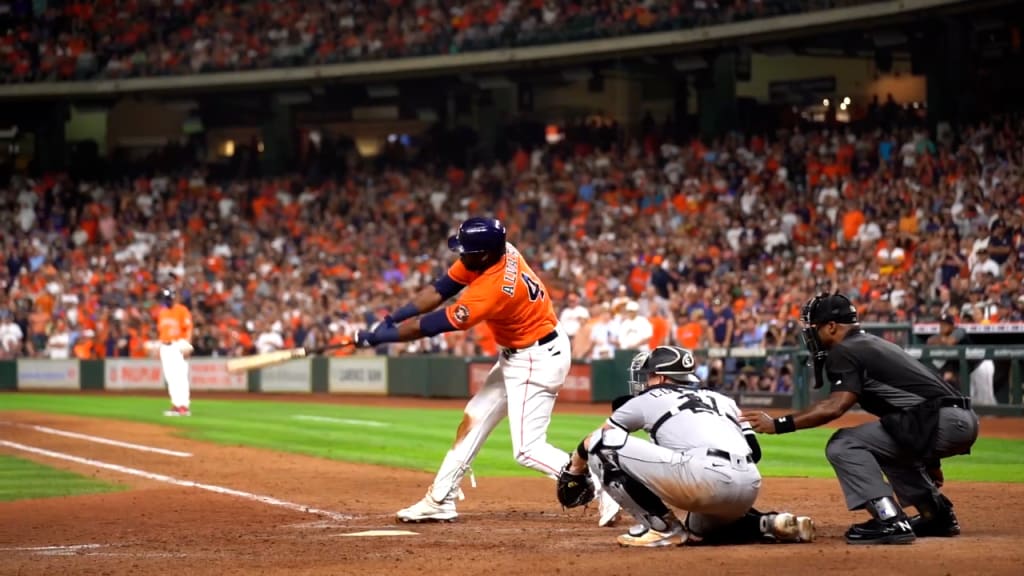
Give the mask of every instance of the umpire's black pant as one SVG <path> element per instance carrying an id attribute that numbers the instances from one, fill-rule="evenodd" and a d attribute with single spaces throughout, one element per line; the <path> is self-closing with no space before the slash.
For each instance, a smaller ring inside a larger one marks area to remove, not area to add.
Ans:
<path id="1" fill-rule="evenodd" d="M 940 492 L 926 472 L 922 457 L 908 452 L 896 442 L 878 420 L 855 427 L 838 430 L 830 439 L 826 447 L 826 455 L 837 475 L 849 510 L 862 509 L 866 503 L 878 498 L 896 496 L 903 506 L 935 501 Z M 972 410 L 955 407 L 942 407 L 940 411 L 936 434 L 934 455 L 939 458 L 967 453 L 978 436 L 978 417 Z M 883 472 L 891 484 L 891 489 L 883 477 Z"/>

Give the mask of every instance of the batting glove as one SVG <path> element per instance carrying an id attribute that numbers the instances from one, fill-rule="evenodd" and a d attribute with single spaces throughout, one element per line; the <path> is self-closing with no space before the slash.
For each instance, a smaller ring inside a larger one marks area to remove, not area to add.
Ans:
<path id="1" fill-rule="evenodd" d="M 366 348 L 375 347 L 378 343 L 374 333 L 369 331 L 359 330 L 357 333 L 355 341 L 356 346 L 360 348 Z"/>

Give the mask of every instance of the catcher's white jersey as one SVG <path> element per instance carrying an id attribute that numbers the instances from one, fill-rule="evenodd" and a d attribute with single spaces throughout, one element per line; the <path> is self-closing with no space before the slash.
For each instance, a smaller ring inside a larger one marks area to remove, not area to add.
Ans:
<path id="1" fill-rule="evenodd" d="M 698 390 L 674 386 L 655 386 L 627 402 L 611 415 L 609 422 L 629 432 L 642 429 L 649 433 L 654 444 L 682 452 L 698 447 L 711 447 L 744 456 L 750 453 L 750 449 L 743 435 L 743 427 L 749 428 L 749 424 L 739 424 L 739 409 L 731 398 L 710 390 Z"/>
<path id="2" fill-rule="evenodd" d="M 671 385 L 651 387 L 616 410 L 608 420 L 609 427 L 600 431 L 600 449 L 606 460 L 655 493 L 665 504 L 687 512 L 687 530 L 698 535 L 742 517 L 756 500 L 762 479 L 751 456 L 751 450 L 744 437 L 744 426 L 739 423 L 739 410 L 733 400 L 716 392 Z M 638 519 L 645 511 L 632 509 L 635 505 L 621 487 L 606 482 L 606 491 Z M 592 472 L 603 478 L 605 462 L 592 451 L 588 461 Z M 642 429 L 650 434 L 652 442 L 628 434 Z M 614 458 L 608 458 L 607 451 L 614 451 Z"/>

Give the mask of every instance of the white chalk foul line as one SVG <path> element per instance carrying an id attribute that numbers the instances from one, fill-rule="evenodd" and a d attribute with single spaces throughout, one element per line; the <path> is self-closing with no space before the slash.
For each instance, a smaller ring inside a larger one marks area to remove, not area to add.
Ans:
<path id="1" fill-rule="evenodd" d="M 322 516 L 340 521 L 351 519 L 351 516 L 285 501 L 270 497 L 218 486 L 180 479 L 160 474 L 58 452 L 47 450 L 0 439 L 0 445 L 40 455 L 105 469 L 179 486 L 196 488 L 220 494 L 233 496 L 295 511 Z"/>
<path id="2" fill-rule="evenodd" d="M 336 418 L 310 415 L 293 415 L 292 419 L 320 422 L 331 423 L 348 424 L 361 426 L 378 427 L 386 427 L 390 425 L 388 423 L 376 421 L 355 419 Z"/>
<path id="3" fill-rule="evenodd" d="M 0 550 L 7 551 L 20 551 L 43 552 L 73 552 L 78 550 L 98 548 L 102 547 L 102 544 L 79 544 L 77 545 L 63 545 L 47 546 L 25 547 L 16 547 L 0 548 Z"/>
<path id="4" fill-rule="evenodd" d="M 61 436 L 130 449 L 176 457 L 192 457 L 191 453 L 177 451 L 131 443 L 90 435 L 60 430 L 38 425 L 25 425 L 25 427 L 44 433 Z"/>

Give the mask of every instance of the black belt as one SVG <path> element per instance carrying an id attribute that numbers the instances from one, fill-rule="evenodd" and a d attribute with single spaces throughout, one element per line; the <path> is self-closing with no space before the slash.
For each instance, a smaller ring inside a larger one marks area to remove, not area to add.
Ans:
<path id="1" fill-rule="evenodd" d="M 526 348 L 530 347 L 535 346 L 544 345 L 549 343 L 553 341 L 558 335 L 557 329 L 555 329 L 540 339 L 535 343 L 528 346 Z M 519 349 L 511 348 L 506 348 L 505 351 L 506 354 L 514 354 L 520 351 L 526 349 L 524 348 Z"/>
<path id="2" fill-rule="evenodd" d="M 971 399 L 964 397 L 945 397 L 940 400 L 940 407 L 955 407 L 970 410 L 971 408 Z"/>
<path id="3" fill-rule="evenodd" d="M 732 462 L 732 455 L 728 452 L 716 449 L 707 449 L 706 453 L 708 457 L 713 457 L 722 459 L 728 461 Z M 745 458 L 746 463 L 754 463 L 752 457 L 749 453 Z"/>

